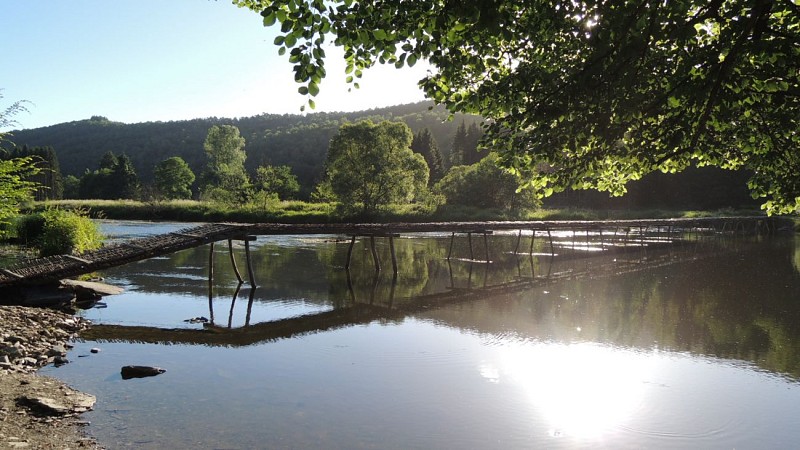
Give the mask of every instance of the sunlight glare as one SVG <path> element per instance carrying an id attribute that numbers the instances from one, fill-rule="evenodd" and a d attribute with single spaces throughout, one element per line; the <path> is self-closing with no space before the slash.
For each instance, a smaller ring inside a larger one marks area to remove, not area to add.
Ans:
<path id="1" fill-rule="evenodd" d="M 496 369 L 484 363 L 480 368 L 481 374 L 489 381 L 494 383 L 509 382 L 517 384 L 525 391 L 535 409 L 540 412 L 551 437 L 569 436 L 582 439 L 599 438 L 620 426 L 633 415 L 643 402 L 645 382 L 652 368 L 647 358 L 630 351 L 612 348 L 593 343 L 560 344 L 542 343 L 533 345 L 529 343 L 510 346 L 503 350 Z"/>

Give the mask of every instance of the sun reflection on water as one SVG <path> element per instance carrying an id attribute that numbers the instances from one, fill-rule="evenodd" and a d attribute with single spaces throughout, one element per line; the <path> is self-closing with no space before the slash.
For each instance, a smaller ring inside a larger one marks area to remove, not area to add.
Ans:
<path id="1" fill-rule="evenodd" d="M 512 383 L 519 386 L 530 401 L 533 409 L 541 415 L 538 419 L 552 438 L 569 437 L 583 439 L 597 439 L 608 436 L 618 430 L 643 406 L 646 382 L 653 369 L 653 360 L 639 353 L 591 343 L 558 344 L 550 343 L 514 343 L 501 349 L 496 364 L 484 362 L 479 368 L 481 375 L 491 383 Z"/>

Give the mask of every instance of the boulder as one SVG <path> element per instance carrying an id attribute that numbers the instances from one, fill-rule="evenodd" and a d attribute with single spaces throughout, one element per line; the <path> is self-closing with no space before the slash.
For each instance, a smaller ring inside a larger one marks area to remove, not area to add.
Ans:
<path id="1" fill-rule="evenodd" d="M 167 371 L 161 368 L 148 366 L 136 366 L 131 365 L 122 367 L 121 374 L 123 379 L 139 378 L 155 376 L 163 373 Z"/>

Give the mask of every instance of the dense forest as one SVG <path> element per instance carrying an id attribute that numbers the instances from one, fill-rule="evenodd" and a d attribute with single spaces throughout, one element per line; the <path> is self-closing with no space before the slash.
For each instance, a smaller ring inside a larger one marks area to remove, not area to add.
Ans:
<path id="1" fill-rule="evenodd" d="M 210 129 L 215 126 L 231 125 L 237 127 L 245 141 L 246 169 L 254 179 L 261 166 L 288 166 L 299 183 L 299 198 L 308 199 L 321 179 L 331 140 L 343 125 L 367 119 L 377 123 L 385 120 L 404 122 L 416 136 L 411 149 L 421 146 L 438 148 L 435 158 L 422 152 L 431 170 L 431 182 L 438 180 L 455 164 L 474 165 L 474 170 L 450 174 L 450 185 L 461 191 L 467 205 L 472 205 L 490 183 L 501 176 L 477 164 L 488 153 L 475 151 L 479 135 L 480 117 L 457 114 L 451 118 L 445 109 L 428 102 L 411 104 L 350 113 L 316 113 L 304 115 L 279 115 L 269 114 L 233 119 L 214 117 L 194 120 L 127 124 L 110 120 L 103 116 L 41 128 L 13 131 L 13 141 L 19 147 L 7 149 L 6 155 L 18 154 L 21 145 L 32 154 L 41 153 L 47 157 L 48 167 L 58 168 L 66 181 L 81 179 L 81 187 L 65 185 L 67 196 L 90 197 L 110 180 L 130 179 L 130 190 L 121 185 L 114 188 L 140 193 L 139 186 L 153 186 L 158 164 L 174 157 L 182 158 L 194 174 L 201 174 L 207 162 L 204 143 Z M 749 196 L 746 184 L 750 174 L 711 168 L 690 168 L 679 174 L 652 174 L 629 184 L 629 194 L 620 198 L 610 198 L 607 193 L 588 191 L 570 191 L 559 193 L 545 200 L 545 206 L 621 209 L 640 208 L 707 209 L 727 207 L 751 207 L 759 204 Z M 513 186 L 510 191 L 499 190 L 495 194 L 513 197 Z M 50 190 L 47 196 L 57 198 L 61 193 Z M 105 195 L 99 198 L 118 198 Z"/>
<path id="2" fill-rule="evenodd" d="M 389 120 L 405 122 L 415 134 L 425 128 L 429 129 L 442 151 L 445 161 L 449 161 L 449 153 L 456 130 L 463 121 L 468 125 L 479 122 L 480 118 L 475 116 L 457 115 L 450 121 L 448 111 L 438 107 L 430 109 L 431 103 L 422 102 L 412 104 L 348 113 L 316 113 L 304 115 L 288 114 L 281 115 L 269 114 L 233 119 L 215 117 L 183 121 L 151 122 L 128 124 L 113 121 L 103 116 L 40 128 L 14 131 L 13 142 L 31 147 L 53 147 L 58 154 L 62 175 L 82 176 L 86 170 L 94 170 L 106 152 L 128 155 L 143 184 L 152 182 L 155 163 L 176 155 L 186 161 L 194 173 L 200 173 L 206 163 L 202 144 L 210 128 L 215 125 L 235 125 L 246 140 L 247 168 L 251 173 L 261 165 L 290 166 L 307 194 L 320 176 L 330 140 L 342 124 L 367 119 L 375 121 Z"/>

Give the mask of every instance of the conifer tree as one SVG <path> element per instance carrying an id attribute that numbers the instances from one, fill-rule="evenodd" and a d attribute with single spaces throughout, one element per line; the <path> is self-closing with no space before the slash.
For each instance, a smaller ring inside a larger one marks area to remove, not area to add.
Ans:
<path id="1" fill-rule="evenodd" d="M 463 164 L 466 165 L 471 165 L 480 161 L 485 154 L 478 150 L 480 140 L 483 135 L 483 132 L 477 123 L 472 123 L 467 130 L 464 149 Z"/>
<path id="2" fill-rule="evenodd" d="M 462 165 L 466 164 L 465 159 L 466 150 L 468 142 L 467 128 L 463 119 L 455 133 L 451 149 L 451 165 L 454 166 Z"/>
<path id="3" fill-rule="evenodd" d="M 415 152 L 421 154 L 424 158 L 429 167 L 430 173 L 429 183 L 433 184 L 444 176 L 444 170 L 442 158 L 438 145 L 435 139 L 428 128 L 424 128 L 415 135 L 411 144 L 411 149 Z"/>

